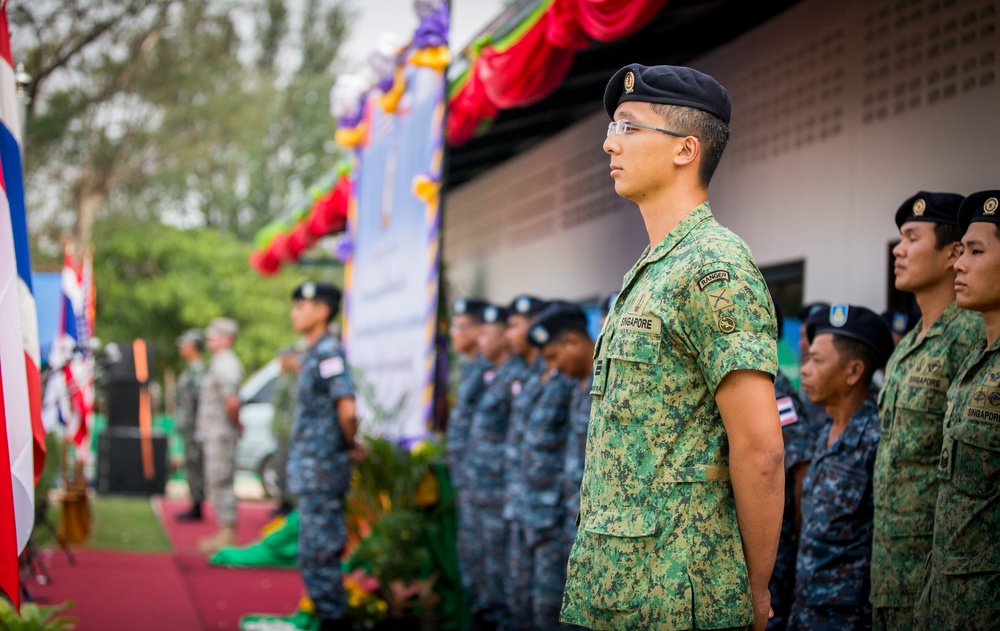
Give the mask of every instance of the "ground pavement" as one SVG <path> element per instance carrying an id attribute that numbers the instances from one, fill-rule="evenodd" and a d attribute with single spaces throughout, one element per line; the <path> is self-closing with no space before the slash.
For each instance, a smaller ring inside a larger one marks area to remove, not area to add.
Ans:
<path id="1" fill-rule="evenodd" d="M 260 568 L 229 568 L 213 566 L 197 550 L 198 539 L 214 532 L 216 523 L 210 507 L 203 523 L 179 523 L 173 517 L 187 508 L 187 502 L 179 499 L 152 498 L 153 506 L 171 543 L 172 551 L 168 553 L 144 553 L 82 549 L 73 549 L 74 564 L 58 547 L 43 550 L 42 557 L 51 581 L 44 586 L 31 581 L 27 586 L 34 601 L 42 605 L 74 600 L 75 606 L 66 613 L 77 618 L 77 631 L 195 631 L 236 630 L 241 616 L 248 613 L 289 614 L 295 612 L 304 587 L 296 570 Z M 239 504 L 237 535 L 238 545 L 243 546 L 260 539 L 262 527 L 269 522 L 273 502 L 250 501 Z"/>

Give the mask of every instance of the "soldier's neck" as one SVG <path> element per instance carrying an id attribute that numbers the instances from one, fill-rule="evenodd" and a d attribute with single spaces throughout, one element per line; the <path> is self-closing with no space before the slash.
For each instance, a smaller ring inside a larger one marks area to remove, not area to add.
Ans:
<path id="1" fill-rule="evenodd" d="M 847 392 L 840 399 L 825 406 L 827 412 L 832 420 L 832 427 L 828 438 L 827 447 L 832 446 L 847 427 L 852 417 L 860 410 L 868 396 L 868 386 L 854 388 Z"/>
<path id="2" fill-rule="evenodd" d="M 921 312 L 921 330 L 920 335 L 924 334 L 937 320 L 948 306 L 955 301 L 954 276 L 952 275 L 949 279 L 923 291 L 915 293 L 916 300 Z"/>
<path id="3" fill-rule="evenodd" d="M 318 326 L 305 333 L 304 332 L 304 337 L 309 347 L 314 346 L 319 339 L 323 337 L 326 332 L 326 324 L 321 326 Z"/>
<path id="4" fill-rule="evenodd" d="M 636 202 L 639 206 L 650 241 L 651 249 L 655 248 L 684 218 L 689 213 L 707 200 L 707 191 L 701 188 L 681 189 L 674 188 L 664 191 L 655 198 L 641 199 Z"/>
<path id="5" fill-rule="evenodd" d="M 985 312 L 983 312 L 983 317 L 987 341 L 987 347 L 991 346 L 1000 336 L 1000 308 Z"/>

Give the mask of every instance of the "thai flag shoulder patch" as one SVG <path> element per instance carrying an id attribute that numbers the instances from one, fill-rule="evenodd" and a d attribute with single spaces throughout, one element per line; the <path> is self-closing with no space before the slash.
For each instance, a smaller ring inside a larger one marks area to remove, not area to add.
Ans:
<path id="1" fill-rule="evenodd" d="M 784 397 L 776 400 L 781 424 L 784 428 L 784 426 L 797 422 L 798 418 L 795 408 L 793 400 L 791 397 Z"/>

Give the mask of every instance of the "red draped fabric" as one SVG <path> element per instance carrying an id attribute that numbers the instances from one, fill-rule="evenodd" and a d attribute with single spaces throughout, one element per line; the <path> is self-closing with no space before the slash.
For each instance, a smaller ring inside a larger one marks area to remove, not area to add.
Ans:
<path id="1" fill-rule="evenodd" d="M 484 47 L 470 69 L 467 83 L 450 99 L 447 139 L 453 146 L 462 144 L 471 138 L 482 121 L 496 116 L 500 110 L 529 105 L 546 97 L 557 88 L 571 68 L 576 51 L 586 48 L 591 39 L 609 41 L 627 36 L 642 27 L 666 4 L 667 0 L 555 0 L 544 14 L 515 42 L 503 50 L 490 46 Z"/>

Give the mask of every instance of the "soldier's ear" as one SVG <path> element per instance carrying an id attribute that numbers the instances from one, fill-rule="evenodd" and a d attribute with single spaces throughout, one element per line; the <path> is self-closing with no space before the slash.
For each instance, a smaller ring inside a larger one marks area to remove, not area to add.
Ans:
<path id="1" fill-rule="evenodd" d="M 865 364 L 863 360 L 859 359 L 849 359 L 845 368 L 847 375 L 847 381 L 848 385 L 853 386 L 857 385 L 863 376 L 865 371 Z"/>

